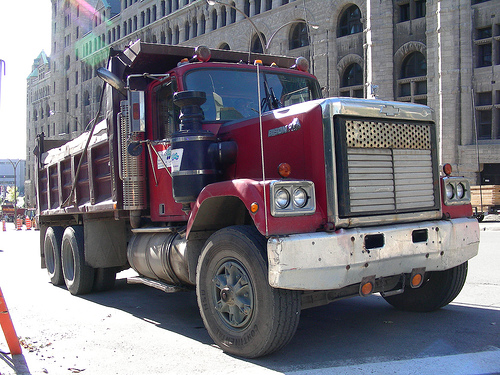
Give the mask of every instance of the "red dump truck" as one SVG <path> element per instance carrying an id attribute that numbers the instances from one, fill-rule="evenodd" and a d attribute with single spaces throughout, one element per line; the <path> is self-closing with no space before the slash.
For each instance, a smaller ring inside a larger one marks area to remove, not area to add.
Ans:
<path id="1" fill-rule="evenodd" d="M 94 121 L 90 131 L 67 143 L 51 149 L 42 135 L 38 136 L 36 173 L 41 232 L 41 260 L 54 285 L 64 284 L 75 295 L 112 288 L 117 272 L 131 267 L 140 275 L 130 280 L 171 292 L 196 289 L 200 312 L 210 336 L 224 351 L 245 357 L 258 357 L 280 349 L 290 341 L 296 331 L 301 310 L 333 302 L 338 299 L 379 293 L 395 308 L 413 311 L 431 311 L 447 305 L 458 295 L 466 279 L 467 261 L 477 254 L 479 243 L 478 223 L 472 216 L 469 184 L 465 178 L 453 177 L 449 164 L 440 172 L 436 131 L 432 109 L 417 104 L 347 98 L 322 98 L 320 84 L 308 71 L 307 60 L 190 47 L 149 44 L 138 41 L 122 51 L 111 51 L 107 69 L 98 68 L 106 99 L 103 122 Z"/>

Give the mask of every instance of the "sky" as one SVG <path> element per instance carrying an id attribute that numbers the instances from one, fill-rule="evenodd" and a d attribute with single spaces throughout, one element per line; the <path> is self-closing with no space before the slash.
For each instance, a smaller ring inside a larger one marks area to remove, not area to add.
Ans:
<path id="1" fill-rule="evenodd" d="M 36 0 L 10 1 L 0 0 L 0 59 L 5 61 L 5 65 L 1 67 L 0 78 L 0 159 L 26 159 L 26 88 L 27 78 L 31 71 L 34 59 L 44 50 L 50 57 L 51 35 L 51 0 Z"/>

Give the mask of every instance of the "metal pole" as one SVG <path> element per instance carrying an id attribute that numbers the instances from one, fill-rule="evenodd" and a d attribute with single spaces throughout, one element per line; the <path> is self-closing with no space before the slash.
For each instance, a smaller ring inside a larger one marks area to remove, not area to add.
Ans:
<path id="1" fill-rule="evenodd" d="M 16 174 L 17 167 L 20 161 L 20 159 L 19 158 L 15 164 L 14 163 L 12 160 L 8 159 L 8 161 L 12 164 L 14 171 L 14 223 L 17 218 L 17 172 Z"/>
<path id="2" fill-rule="evenodd" d="M 208 5 L 212 6 L 216 4 L 217 3 L 231 8 L 242 14 L 244 18 L 248 20 L 254 29 L 258 36 L 262 47 L 263 49 L 263 53 L 267 55 L 267 51 L 266 44 L 263 39 L 261 33 L 256 26 L 249 16 L 246 15 L 243 11 L 236 7 L 228 3 L 225 3 L 221 1 L 217 0 L 206 0 L 208 4 Z"/>

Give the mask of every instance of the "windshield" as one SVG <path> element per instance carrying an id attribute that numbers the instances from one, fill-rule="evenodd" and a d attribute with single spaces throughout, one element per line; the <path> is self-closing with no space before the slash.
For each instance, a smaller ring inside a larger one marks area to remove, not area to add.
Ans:
<path id="1" fill-rule="evenodd" d="M 211 121 L 218 120 L 232 120 L 250 118 L 258 116 L 259 109 L 257 87 L 256 70 L 244 69 L 211 68 L 209 69 L 197 69 L 185 74 L 185 86 L 187 90 L 205 91 L 207 100 L 202 106 L 204 112 L 205 120 Z M 260 78 L 262 108 L 263 112 L 303 102 L 320 98 L 320 89 L 317 81 L 303 76 L 278 72 L 261 71 Z"/>

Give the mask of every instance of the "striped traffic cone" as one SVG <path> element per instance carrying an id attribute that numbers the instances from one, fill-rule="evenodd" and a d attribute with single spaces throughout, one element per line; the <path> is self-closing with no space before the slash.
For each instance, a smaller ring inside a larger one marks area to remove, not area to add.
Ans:
<path id="1" fill-rule="evenodd" d="M 5 231 L 6 231 L 6 224 L 5 220 L 2 220 L 2 230 Z"/>
<path id="2" fill-rule="evenodd" d="M 31 225 L 32 227 L 31 220 L 29 217 L 29 216 L 26 216 L 25 222 L 26 224 L 26 230 L 31 230 Z"/>
<path id="3" fill-rule="evenodd" d="M 18 217 L 16 221 L 16 230 L 21 230 L 22 228 L 22 222 L 20 218 Z"/>
<path id="4" fill-rule="evenodd" d="M 15 330 L 9 313 L 7 307 L 5 300 L 2 293 L 0 288 L 0 324 L 4 333 L 11 355 L 17 355 L 22 353 L 20 343 Z"/>

